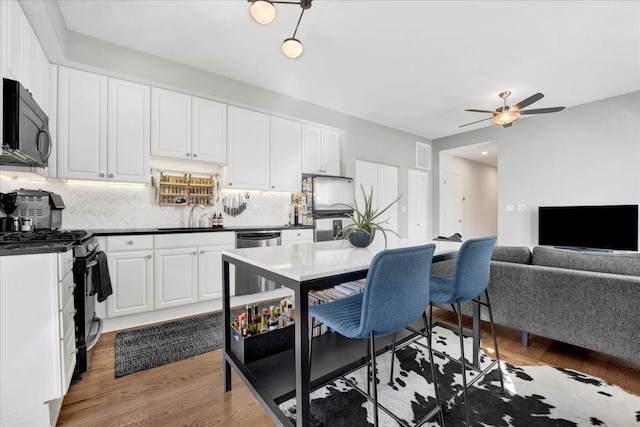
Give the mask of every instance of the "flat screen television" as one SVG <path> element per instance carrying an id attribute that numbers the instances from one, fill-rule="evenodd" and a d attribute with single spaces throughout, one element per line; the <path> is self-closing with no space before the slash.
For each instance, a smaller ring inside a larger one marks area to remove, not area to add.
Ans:
<path id="1" fill-rule="evenodd" d="M 638 251 L 638 205 L 604 205 L 602 206 L 567 206 L 539 207 L 539 225 L 538 244 L 542 245 L 583 248 Z"/>

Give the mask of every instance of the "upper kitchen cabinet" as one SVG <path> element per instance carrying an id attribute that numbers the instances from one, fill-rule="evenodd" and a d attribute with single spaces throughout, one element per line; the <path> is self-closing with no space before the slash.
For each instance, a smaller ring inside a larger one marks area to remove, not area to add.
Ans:
<path id="1" fill-rule="evenodd" d="M 286 192 L 299 192 L 301 183 L 301 154 L 302 124 L 294 121 L 272 116 L 271 119 L 270 142 L 270 190 Z"/>
<path id="2" fill-rule="evenodd" d="M 151 150 L 151 155 L 182 160 L 194 160 L 222 164 L 226 163 L 227 111 L 225 104 L 180 93 L 152 87 Z"/>
<path id="3" fill-rule="evenodd" d="M 27 89 L 44 112 L 49 115 L 49 62 L 41 46 L 18 1 L 0 1 L 2 22 L 0 26 L 3 43 L 1 47 L 2 55 L 2 76 L 19 82 Z"/>
<path id="4" fill-rule="evenodd" d="M 62 178 L 132 182 L 147 182 L 149 177 L 149 154 L 150 90 L 148 86 L 110 78 L 92 73 L 61 67 L 59 71 L 58 118 L 58 177 Z"/>
<path id="5" fill-rule="evenodd" d="M 302 173 L 332 175 L 339 176 L 341 171 L 340 167 L 341 155 L 339 132 L 333 129 L 323 128 L 316 126 L 303 124 L 303 136 Z"/>
<path id="6" fill-rule="evenodd" d="M 262 190 L 269 190 L 270 169 L 269 164 L 270 136 L 270 115 L 240 108 L 228 106 L 228 152 L 227 175 L 227 186 L 231 188 Z"/>

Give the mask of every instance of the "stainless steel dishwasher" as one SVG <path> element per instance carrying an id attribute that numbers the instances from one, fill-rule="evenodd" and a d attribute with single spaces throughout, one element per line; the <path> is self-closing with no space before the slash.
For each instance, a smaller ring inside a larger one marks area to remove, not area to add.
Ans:
<path id="1" fill-rule="evenodd" d="M 236 283 L 235 288 L 235 296 L 244 295 L 269 291 L 280 287 L 281 285 L 250 272 L 242 268 L 236 268 L 235 279 Z M 260 247 L 277 246 L 281 244 L 281 231 L 259 231 L 255 232 L 236 232 L 236 248 L 247 248 Z"/>

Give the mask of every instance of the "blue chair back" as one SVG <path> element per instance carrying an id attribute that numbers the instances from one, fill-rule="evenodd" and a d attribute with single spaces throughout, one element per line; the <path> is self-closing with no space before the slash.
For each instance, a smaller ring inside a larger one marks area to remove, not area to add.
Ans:
<path id="1" fill-rule="evenodd" d="M 420 317 L 428 305 L 429 301 L 429 279 L 432 260 L 435 249 L 434 244 L 413 247 L 387 250 L 378 253 L 372 260 L 367 277 L 363 298 L 360 325 L 357 334 L 359 338 L 367 338 L 372 331 L 376 336 L 389 334 L 408 326 Z"/>
<path id="2" fill-rule="evenodd" d="M 490 275 L 490 264 L 493 248 L 497 239 L 496 235 L 486 237 L 466 240 L 461 246 L 455 261 L 452 278 L 453 290 L 452 300 L 468 301 L 477 297 L 486 289 L 489 283 Z"/>

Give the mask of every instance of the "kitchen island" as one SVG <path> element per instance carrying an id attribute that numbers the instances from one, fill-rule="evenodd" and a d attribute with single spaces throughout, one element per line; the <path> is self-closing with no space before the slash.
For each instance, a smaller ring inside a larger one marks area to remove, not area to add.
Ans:
<path id="1" fill-rule="evenodd" d="M 326 289 L 340 283 L 365 278 L 374 255 L 385 248 L 383 239 L 378 238 L 367 248 L 355 248 L 346 241 L 333 241 L 271 247 L 222 250 L 223 274 L 224 368 L 223 379 L 225 392 L 231 390 L 231 367 L 233 367 L 276 424 L 286 426 L 294 425 L 280 410 L 278 405 L 294 396 L 297 403 L 295 426 L 308 426 L 310 417 L 310 391 L 335 376 L 364 363 L 366 352 L 359 340 L 350 340 L 333 333 L 314 338 L 313 371 L 310 373 L 309 341 L 308 294 L 310 290 Z M 245 365 L 232 350 L 231 341 L 230 293 L 230 264 L 244 268 L 293 290 L 295 301 L 295 344 L 294 349 L 281 352 Z M 389 239 L 388 249 L 431 243 L 436 244 L 433 263 L 455 258 L 461 243 L 445 241 L 416 241 L 400 239 Z M 377 341 L 379 348 L 375 351 L 382 351 L 391 344 L 390 336 Z"/>

